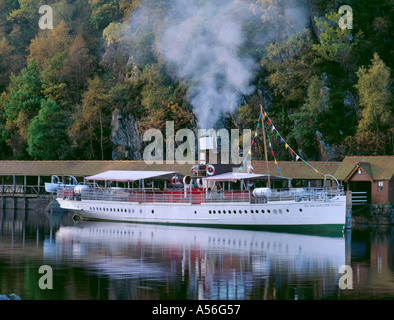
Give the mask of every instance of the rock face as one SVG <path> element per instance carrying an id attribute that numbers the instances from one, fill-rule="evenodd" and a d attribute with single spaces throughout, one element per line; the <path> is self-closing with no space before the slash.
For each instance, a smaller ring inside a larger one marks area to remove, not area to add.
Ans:
<path id="1" fill-rule="evenodd" d="M 113 146 L 112 157 L 113 160 L 142 160 L 142 140 L 138 128 L 137 120 L 133 116 L 129 114 L 124 114 L 117 109 L 112 113 L 111 132 L 111 141 Z"/>

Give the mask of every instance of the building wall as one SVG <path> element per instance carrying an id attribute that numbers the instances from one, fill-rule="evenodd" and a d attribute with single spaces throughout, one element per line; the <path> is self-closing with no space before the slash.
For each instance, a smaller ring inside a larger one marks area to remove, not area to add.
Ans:
<path id="1" fill-rule="evenodd" d="M 376 180 L 378 181 L 373 181 L 372 185 L 371 196 L 371 200 L 372 204 L 386 204 L 390 201 L 389 198 L 389 181 L 387 180 Z M 379 181 L 384 183 L 383 184 L 382 190 L 378 190 L 378 185 Z"/>
<path id="2" fill-rule="evenodd" d="M 394 205 L 394 178 L 390 181 L 389 182 L 388 190 L 389 196 L 388 194 L 389 201 L 391 205 Z"/>
<path id="3" fill-rule="evenodd" d="M 350 181 L 370 181 L 371 179 L 368 174 L 367 174 L 363 168 L 361 168 L 361 173 L 360 175 L 358 170 L 356 170 L 350 179 Z"/>

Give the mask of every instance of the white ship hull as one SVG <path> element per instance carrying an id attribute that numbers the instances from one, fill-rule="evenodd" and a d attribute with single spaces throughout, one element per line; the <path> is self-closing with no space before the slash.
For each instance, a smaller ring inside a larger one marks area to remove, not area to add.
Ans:
<path id="1" fill-rule="evenodd" d="M 195 204 L 189 203 L 146 203 L 90 200 L 69 200 L 61 198 L 57 198 L 61 208 L 75 211 L 84 219 L 154 223 L 182 224 L 193 225 L 238 226 L 286 226 L 331 225 L 344 225 L 346 212 L 346 196 L 339 196 L 325 201 L 277 201 L 255 204 L 242 202 L 238 203 L 234 202 L 206 203 Z"/>

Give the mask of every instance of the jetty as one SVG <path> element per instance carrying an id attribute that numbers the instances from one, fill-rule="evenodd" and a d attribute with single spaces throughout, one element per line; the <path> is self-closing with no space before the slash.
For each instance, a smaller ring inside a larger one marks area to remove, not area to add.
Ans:
<path id="1" fill-rule="evenodd" d="M 352 192 L 352 205 L 364 205 L 368 204 L 393 207 L 394 201 L 394 156 L 369 156 L 361 157 L 346 157 L 342 162 L 328 161 L 309 161 L 313 168 L 328 175 L 326 180 L 300 161 L 279 161 L 275 163 L 269 160 L 267 168 L 265 161 L 255 160 L 251 162 L 255 173 L 264 174 L 277 172 L 278 166 L 284 176 L 292 179 L 292 187 L 310 187 L 335 186 L 336 182 L 328 176 L 335 176 L 344 189 Z M 144 161 L 85 161 L 81 160 L 65 161 L 6 161 L 0 161 L 0 195 L 2 207 L 17 207 L 28 208 L 30 202 L 34 199 L 50 199 L 54 196 L 45 191 L 45 182 L 51 182 L 51 177 L 55 175 L 62 179 L 72 175 L 79 182 L 83 182 L 85 177 L 109 170 L 132 170 L 177 171 L 184 175 L 190 175 L 191 164 L 170 163 L 148 164 Z M 281 187 L 273 185 L 272 187 Z"/>

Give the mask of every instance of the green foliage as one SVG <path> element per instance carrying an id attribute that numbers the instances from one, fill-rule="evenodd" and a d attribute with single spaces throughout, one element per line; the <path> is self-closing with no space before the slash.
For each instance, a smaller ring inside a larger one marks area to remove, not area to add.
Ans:
<path id="1" fill-rule="evenodd" d="M 68 150 L 68 140 L 66 132 L 68 123 L 68 119 L 65 117 L 65 113 L 60 109 L 54 101 L 50 100 L 46 100 L 42 99 L 40 109 L 37 116 L 32 119 L 28 128 L 28 147 L 27 149 L 30 156 L 35 160 L 59 160 L 66 158 Z"/>
<path id="2" fill-rule="evenodd" d="M 342 68 L 346 71 L 350 69 L 350 64 L 355 47 L 358 45 L 362 36 L 362 32 L 358 32 L 355 36 L 351 29 L 341 29 L 338 25 L 338 21 L 341 16 L 339 13 L 332 12 L 325 15 L 325 19 L 314 18 L 316 25 L 319 30 L 319 43 L 314 45 L 313 46 L 313 50 L 317 53 L 317 57 L 316 61 L 321 61 L 318 59 L 322 59 L 339 63 Z"/>
<path id="3" fill-rule="evenodd" d="M 174 120 L 176 129 L 196 126 L 193 111 L 186 101 L 190 83 L 180 82 L 174 76 L 174 66 L 166 66 L 154 43 L 161 34 L 153 30 L 178 17 L 165 15 L 173 0 L 108 0 L 55 0 L 50 3 L 54 13 L 54 30 L 42 30 L 38 28 L 38 7 L 46 3 L 42 0 L 0 0 L 0 159 L 110 159 L 114 145 L 110 142 L 112 114 L 116 109 L 123 115 L 131 115 L 139 126 L 140 132 L 151 127 L 163 129 L 166 120 Z M 325 0 L 251 0 L 246 4 L 253 14 L 242 27 L 243 43 L 238 52 L 242 57 L 251 57 L 260 63 L 255 66 L 255 91 L 248 96 L 240 97 L 239 107 L 219 122 L 228 128 L 255 128 L 262 104 L 286 140 L 296 150 L 310 159 L 322 159 L 321 141 L 339 149 L 338 158 L 348 154 L 393 154 L 393 127 L 392 78 L 394 38 L 392 1 L 351 0 L 347 3 L 353 7 L 353 30 L 341 30 L 338 25 L 339 1 Z M 298 9 L 307 4 L 312 16 L 308 28 L 301 31 Z M 282 151 L 272 140 L 278 160 L 290 160 L 287 150 Z M 253 158 L 262 157 L 261 140 L 253 152 Z M 207 8 L 221 2 L 204 0 L 197 3 Z M 140 20 L 130 24 L 131 13 L 137 14 Z"/>

